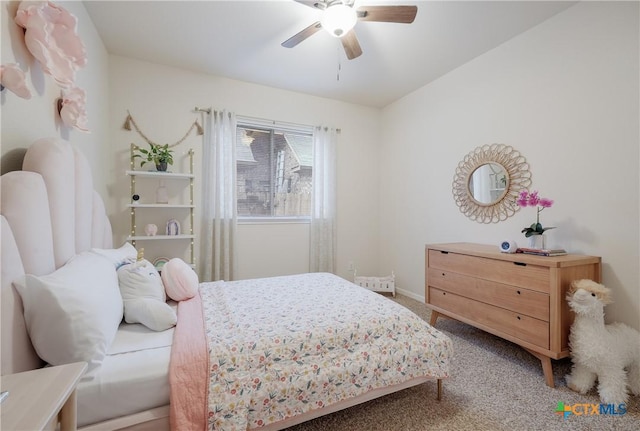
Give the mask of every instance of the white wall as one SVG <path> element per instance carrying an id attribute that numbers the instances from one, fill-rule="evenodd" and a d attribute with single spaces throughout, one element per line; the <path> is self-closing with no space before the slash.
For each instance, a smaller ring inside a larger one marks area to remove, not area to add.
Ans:
<path id="1" fill-rule="evenodd" d="M 93 24 L 81 2 L 57 2 L 78 18 L 78 33 L 87 50 L 88 64 L 77 72 L 76 84 L 87 92 L 87 111 L 90 135 L 62 126 L 56 108 L 56 100 L 61 96 L 61 89 L 49 75 L 44 74 L 39 64 L 25 47 L 23 29 L 13 22 L 20 1 L 2 1 L 0 5 L 1 9 L 1 64 L 18 63 L 27 74 L 27 84 L 33 96 L 28 100 L 20 98 L 6 89 L 1 92 L 0 100 L 2 123 L 1 133 L 2 153 L 2 173 L 20 169 L 26 148 L 35 140 L 45 137 L 56 137 L 60 139 L 70 141 L 87 156 L 94 173 L 94 181 L 97 189 L 104 197 L 106 184 L 105 175 L 107 169 L 104 165 L 105 156 L 110 150 L 108 143 L 108 54 Z"/>
<path id="2" fill-rule="evenodd" d="M 583 2 L 470 62 L 384 109 L 380 161 L 389 173 L 380 184 L 381 269 L 395 270 L 399 286 L 418 298 L 424 298 L 424 246 L 429 243 L 464 241 L 494 244 L 503 239 L 513 239 L 524 245 L 521 229 L 535 221 L 535 209 L 523 209 L 505 222 L 485 225 L 470 221 L 459 211 L 452 198 L 452 182 L 456 166 L 468 152 L 479 146 L 496 142 L 511 145 L 526 157 L 533 175 L 533 188 L 556 203 L 541 214 L 542 224 L 558 227 L 548 232 L 550 246 L 563 247 L 572 252 L 603 256 L 603 282 L 614 290 L 615 303 L 606 308 L 608 320 L 618 320 L 639 328 L 640 291 L 639 184 L 639 14 L 637 2 Z"/>
<path id="3" fill-rule="evenodd" d="M 347 264 L 351 259 L 363 272 L 377 273 L 378 217 L 378 190 L 380 181 L 378 173 L 373 167 L 378 166 L 379 110 L 183 70 L 111 55 L 109 62 L 110 72 L 110 146 L 113 168 L 109 174 L 109 196 L 114 206 L 112 221 L 117 243 L 124 240 L 129 230 L 129 214 L 125 207 L 129 200 L 129 184 L 124 172 L 128 168 L 129 146 L 131 142 L 146 146 L 146 142 L 133 131 L 122 130 L 122 125 L 129 110 L 143 132 L 156 143 L 174 143 L 180 139 L 195 119 L 204 120 L 192 111 L 195 107 L 231 110 L 240 115 L 310 125 L 325 125 L 341 128 L 338 145 L 338 248 L 337 252 L 338 274 L 347 278 L 353 275 L 347 271 Z M 289 225 L 240 225 L 238 232 L 239 278 L 243 278 L 296 273 L 308 271 L 308 225 L 293 224 Z M 196 150 L 196 177 L 200 171 L 201 137 L 192 135 L 178 148 L 178 153 L 184 153 L 190 146 Z M 201 189 L 196 180 L 196 197 Z"/>

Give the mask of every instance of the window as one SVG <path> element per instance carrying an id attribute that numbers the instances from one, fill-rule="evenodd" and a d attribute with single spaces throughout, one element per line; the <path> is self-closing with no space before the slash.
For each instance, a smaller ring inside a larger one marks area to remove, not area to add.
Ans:
<path id="1" fill-rule="evenodd" d="M 280 220 L 284 218 L 309 219 L 311 212 L 311 200 L 313 163 L 312 142 L 312 128 L 280 127 L 275 123 L 265 124 L 259 120 L 238 120 L 236 142 L 237 194 L 237 210 L 239 219 L 273 219 Z"/>

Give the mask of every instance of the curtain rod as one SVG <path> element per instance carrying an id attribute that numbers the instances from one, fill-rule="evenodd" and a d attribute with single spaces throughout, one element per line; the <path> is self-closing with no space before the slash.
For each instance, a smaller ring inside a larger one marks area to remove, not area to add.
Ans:
<path id="1" fill-rule="evenodd" d="M 252 117 L 242 116 L 238 116 L 242 119 L 252 121 L 250 120 L 255 120 L 259 122 L 263 122 L 268 124 L 275 125 L 281 124 L 282 125 L 287 125 L 298 126 L 297 124 L 278 121 L 267 119 Z M 210 115 L 212 108 L 200 108 L 196 106 L 193 111 L 200 112 L 205 112 Z M 336 132 L 341 134 L 341 129 L 337 127 Z"/>
<path id="2" fill-rule="evenodd" d="M 280 121 L 274 120 L 248 116 L 238 115 L 237 118 L 248 122 L 254 121 L 260 123 L 267 124 L 265 125 L 280 126 L 284 127 L 293 126 L 294 128 L 297 126 L 301 126 L 300 124 Z M 336 132 L 341 134 L 341 129 L 337 127 Z M 310 128 L 320 127 L 318 126 L 312 126 L 311 124 Z M 327 126 L 322 126 L 325 127 Z"/>

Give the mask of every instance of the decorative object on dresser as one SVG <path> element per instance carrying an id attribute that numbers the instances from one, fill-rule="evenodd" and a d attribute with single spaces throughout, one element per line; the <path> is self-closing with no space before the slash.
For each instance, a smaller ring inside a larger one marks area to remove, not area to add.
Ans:
<path id="1" fill-rule="evenodd" d="M 518 253 L 529 254 L 543 256 L 559 256 L 569 254 L 563 249 L 546 249 L 532 248 L 520 247 L 522 248 L 517 248 L 515 252 Z"/>
<path id="2" fill-rule="evenodd" d="M 492 144 L 479 147 L 467 154 L 457 166 L 452 186 L 454 199 L 461 212 L 465 214 L 468 218 L 479 223 L 495 223 L 505 220 L 519 210 L 516 200 L 521 190 L 528 188 L 531 183 L 531 174 L 525 158 L 520 153 L 510 146 L 502 144 Z"/>
<path id="3" fill-rule="evenodd" d="M 546 208 L 550 208 L 553 204 L 553 200 L 539 196 L 538 191 L 534 191 L 522 190 L 518 198 L 517 203 L 520 207 L 536 207 L 536 222 L 525 228 L 520 232 L 525 233 L 525 237 L 528 238 L 528 247 L 534 249 L 546 249 L 546 242 L 544 234 L 545 231 L 556 228 L 554 227 L 543 227 L 540 221 L 540 212 Z"/>
<path id="4" fill-rule="evenodd" d="M 565 377 L 569 388 L 585 395 L 598 379 L 598 391 L 601 403 L 619 405 L 628 402 L 627 385 L 634 395 L 640 395 L 640 332 L 622 323 L 604 324 L 604 306 L 612 302 L 611 289 L 588 279 L 574 281 L 566 298 L 570 308 L 575 312 L 575 319 L 571 327 L 569 339 L 573 364 L 571 374 Z"/>
<path id="5" fill-rule="evenodd" d="M 499 246 L 499 250 L 504 253 L 516 253 L 517 251 L 517 244 L 513 241 L 509 240 L 505 240 L 500 242 Z"/>
<path id="6" fill-rule="evenodd" d="M 490 245 L 468 243 L 428 244 L 425 253 L 426 266 L 425 301 L 432 310 L 430 324 L 435 325 L 439 316 L 447 316 L 469 324 L 519 345 L 541 361 L 546 385 L 554 387 L 551 359 L 561 359 L 569 356 L 569 329 L 573 320 L 573 315 L 564 299 L 572 281 L 585 278 L 601 280 L 601 257 L 571 254 L 560 256 L 543 256 L 502 253 Z"/>

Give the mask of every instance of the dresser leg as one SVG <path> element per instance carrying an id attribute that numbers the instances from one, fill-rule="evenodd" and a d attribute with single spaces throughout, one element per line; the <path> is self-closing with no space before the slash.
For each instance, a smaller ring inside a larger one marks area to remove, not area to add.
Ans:
<path id="1" fill-rule="evenodd" d="M 429 323 L 431 326 L 435 326 L 436 321 L 439 316 L 439 314 L 437 311 L 433 310 L 431 310 L 431 315 Z"/>
<path id="2" fill-rule="evenodd" d="M 551 362 L 551 358 L 531 350 L 525 348 L 525 350 L 540 360 L 542 367 L 546 385 L 552 388 L 555 388 L 554 382 L 553 371 Z"/>

